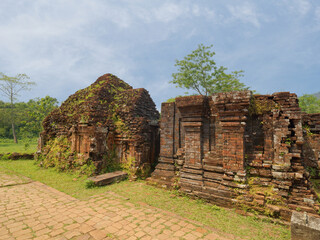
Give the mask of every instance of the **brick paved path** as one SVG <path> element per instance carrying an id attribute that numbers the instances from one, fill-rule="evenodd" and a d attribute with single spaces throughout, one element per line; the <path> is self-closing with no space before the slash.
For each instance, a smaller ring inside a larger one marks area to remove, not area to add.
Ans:
<path id="1" fill-rule="evenodd" d="M 137 206 L 129 202 L 124 198 L 111 192 L 96 196 L 84 201 L 76 199 L 64 193 L 58 191 L 39 182 L 32 182 L 27 178 L 4 174 L 0 172 L 0 240 L 13 239 L 19 239 L 23 240 L 32 239 L 72 239 L 79 240 L 92 239 L 96 240 L 101 239 L 222 239 L 226 239 L 209 228 L 197 223 L 168 212 L 148 206 L 142 205 Z M 234 239 L 231 235 L 227 239 Z"/>

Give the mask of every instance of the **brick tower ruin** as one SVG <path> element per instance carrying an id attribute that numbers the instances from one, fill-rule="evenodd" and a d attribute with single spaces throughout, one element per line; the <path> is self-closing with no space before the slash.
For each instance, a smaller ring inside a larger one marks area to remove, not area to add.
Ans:
<path id="1" fill-rule="evenodd" d="M 159 149 L 159 141 L 158 124 L 159 114 L 152 99 L 147 91 L 142 88 L 138 89 L 134 89 L 129 85 L 112 74 L 105 74 L 97 79 L 92 85 L 73 94 L 58 108 L 49 114 L 43 122 L 44 131 L 40 135 L 38 158 L 40 164 L 47 167 L 52 166 L 56 166 L 62 170 L 79 166 L 85 166 L 92 162 L 95 167 L 95 172 L 98 173 L 107 168 L 116 161 L 116 163 L 125 163 L 130 162 L 133 168 L 138 168 L 142 166 L 149 166 L 155 162 Z M 55 151 L 54 146 L 59 147 L 59 151 Z"/>
<path id="2" fill-rule="evenodd" d="M 311 164 L 318 169 L 319 159 L 319 151 L 320 115 L 310 115 L 301 113 L 296 95 L 288 92 L 276 93 L 272 95 L 254 95 L 249 90 L 239 92 L 219 93 L 209 97 L 201 96 L 189 96 L 176 98 L 175 102 L 162 104 L 160 125 L 161 133 L 160 141 L 161 145 L 159 163 L 149 179 L 149 183 L 164 187 L 172 188 L 177 187 L 182 191 L 190 195 L 202 198 L 222 206 L 250 209 L 258 213 L 289 220 L 293 210 L 304 211 L 315 214 L 320 210 L 317 196 L 312 187 L 306 168 Z M 303 133 L 307 130 L 312 133 L 307 139 Z"/>

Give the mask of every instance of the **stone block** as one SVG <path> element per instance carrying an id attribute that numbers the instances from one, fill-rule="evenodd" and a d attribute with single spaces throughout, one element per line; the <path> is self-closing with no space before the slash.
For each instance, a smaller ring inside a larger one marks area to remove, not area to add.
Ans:
<path id="1" fill-rule="evenodd" d="M 96 186 L 102 186 L 110 184 L 116 182 L 126 179 L 128 175 L 126 172 L 120 171 L 115 171 L 117 172 L 113 172 L 99 175 L 88 178 L 88 180 L 89 180 L 93 181 Z"/>
<path id="2" fill-rule="evenodd" d="M 320 218 L 310 215 L 305 212 L 304 213 L 300 212 L 293 211 L 291 219 L 291 240 L 319 240 L 320 238 Z"/>

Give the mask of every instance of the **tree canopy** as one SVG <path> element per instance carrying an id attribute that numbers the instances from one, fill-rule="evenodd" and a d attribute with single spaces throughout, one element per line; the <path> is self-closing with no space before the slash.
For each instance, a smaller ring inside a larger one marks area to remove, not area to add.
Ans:
<path id="1" fill-rule="evenodd" d="M 201 95 L 210 95 L 214 93 L 221 92 L 236 91 L 241 90 L 245 90 L 250 89 L 238 80 L 243 76 L 243 71 L 234 71 L 230 73 L 227 73 L 227 68 L 222 66 L 217 66 L 217 65 L 213 58 L 215 52 L 210 50 L 214 45 L 206 46 L 200 44 L 196 50 L 186 56 L 185 56 L 183 60 L 176 60 L 175 66 L 178 67 L 178 72 L 172 74 L 173 80 L 169 82 L 177 85 L 177 87 L 194 90 Z"/>
<path id="2" fill-rule="evenodd" d="M 56 98 L 54 98 L 47 96 L 43 98 L 38 98 L 32 99 L 27 102 L 18 102 L 14 103 L 16 132 L 18 138 L 22 139 L 27 138 L 31 138 L 38 137 L 40 132 L 42 131 L 42 121 L 52 110 L 58 106 L 58 102 Z M 11 127 L 10 114 L 11 104 L 6 102 L 0 101 L 0 138 L 12 138 Z"/>
<path id="3" fill-rule="evenodd" d="M 309 94 L 304 94 L 303 96 L 299 97 L 299 105 L 301 109 L 301 111 L 308 113 L 320 113 L 320 99 L 318 99 L 315 95 Z"/>

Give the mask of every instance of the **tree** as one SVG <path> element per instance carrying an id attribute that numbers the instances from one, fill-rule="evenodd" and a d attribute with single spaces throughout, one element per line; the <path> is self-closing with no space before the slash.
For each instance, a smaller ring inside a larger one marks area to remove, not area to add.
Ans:
<path id="1" fill-rule="evenodd" d="M 30 100 L 27 104 L 28 106 L 27 113 L 27 117 L 25 121 L 23 121 L 24 126 L 22 130 L 24 135 L 27 137 L 33 137 L 38 135 L 42 130 L 42 122 L 47 115 L 54 109 L 59 106 L 58 105 L 58 100 L 55 98 L 48 96 L 47 96 L 43 98 L 38 98 Z"/>
<path id="2" fill-rule="evenodd" d="M 30 85 L 35 85 L 35 83 L 30 81 L 25 80 L 30 78 L 25 74 L 19 74 L 14 77 L 10 77 L 2 73 L 0 73 L 0 91 L 9 99 L 10 103 L 10 118 L 12 130 L 13 137 L 15 143 L 18 143 L 15 128 L 15 118 L 14 103 L 19 95 L 20 92 L 24 90 L 29 90 Z"/>
<path id="3" fill-rule="evenodd" d="M 318 99 L 315 95 L 307 94 L 302 95 L 304 96 L 299 97 L 299 105 L 301 109 L 301 111 L 308 113 L 320 113 L 320 99 Z"/>
<path id="4" fill-rule="evenodd" d="M 0 138 L 5 137 L 5 138 L 9 136 L 9 132 L 11 128 L 10 119 L 10 114 L 9 110 L 10 108 L 10 104 L 6 103 L 2 101 L 0 101 Z"/>
<path id="5" fill-rule="evenodd" d="M 222 66 L 218 67 L 213 59 L 215 52 L 209 50 L 213 47 L 213 45 L 207 46 L 200 44 L 197 49 L 193 51 L 182 60 L 176 60 L 175 66 L 178 67 L 178 72 L 172 74 L 173 80 L 169 82 L 177 85 L 177 87 L 195 90 L 198 94 L 203 95 L 210 95 L 214 93 L 221 92 L 236 91 L 241 90 L 245 90 L 250 89 L 238 80 L 242 75 L 243 71 L 235 71 L 230 73 L 226 73 L 227 68 Z"/>

